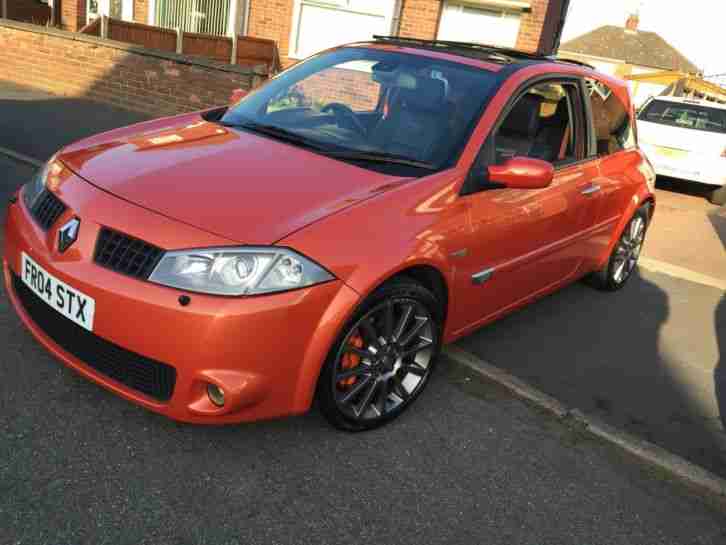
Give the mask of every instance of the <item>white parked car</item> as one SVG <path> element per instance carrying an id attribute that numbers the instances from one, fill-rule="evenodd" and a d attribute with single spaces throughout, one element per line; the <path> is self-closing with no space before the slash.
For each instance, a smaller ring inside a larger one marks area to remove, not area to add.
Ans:
<path id="1" fill-rule="evenodd" d="M 654 167 L 657 174 L 720 187 L 712 191 L 711 200 L 716 204 L 726 204 L 726 105 L 702 100 L 677 97 L 659 96 L 651 99 L 642 107 L 638 116 L 638 132 L 641 147 Z"/>

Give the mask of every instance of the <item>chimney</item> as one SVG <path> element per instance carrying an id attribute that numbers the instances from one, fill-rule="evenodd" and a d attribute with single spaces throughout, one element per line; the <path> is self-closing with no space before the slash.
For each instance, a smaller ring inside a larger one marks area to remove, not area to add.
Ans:
<path id="1" fill-rule="evenodd" d="M 639 24 L 639 15 L 636 13 L 634 13 L 629 15 L 625 25 L 626 30 L 633 32 L 637 32 Z"/>

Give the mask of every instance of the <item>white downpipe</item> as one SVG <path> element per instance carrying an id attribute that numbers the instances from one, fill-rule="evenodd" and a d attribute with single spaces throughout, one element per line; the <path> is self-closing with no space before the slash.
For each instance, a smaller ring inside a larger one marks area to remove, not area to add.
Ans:
<path id="1" fill-rule="evenodd" d="M 155 25 L 156 19 L 156 0 L 148 0 L 148 10 L 147 24 L 151 25 Z"/>
<path id="2" fill-rule="evenodd" d="M 230 59 L 230 64 L 237 64 L 237 43 L 239 34 L 240 34 L 242 25 L 240 3 L 243 0 L 230 0 L 230 11 L 228 29 L 228 33 L 232 39 L 232 45 Z"/>
<path id="3" fill-rule="evenodd" d="M 247 36 L 249 33 L 250 10 L 251 2 L 252 0 L 244 0 L 245 4 L 245 11 L 243 23 L 242 34 L 243 36 Z"/>
<path id="4" fill-rule="evenodd" d="M 8 13 L 7 10 L 7 0 L 1 0 L 1 4 L 0 5 L 1 11 L 0 16 L 1 14 L 2 18 L 7 18 Z"/>
<path id="5" fill-rule="evenodd" d="M 399 36 L 400 32 L 401 21 L 403 5 L 403 0 L 396 0 L 394 8 L 394 11 L 391 23 L 391 35 L 395 36 Z"/>

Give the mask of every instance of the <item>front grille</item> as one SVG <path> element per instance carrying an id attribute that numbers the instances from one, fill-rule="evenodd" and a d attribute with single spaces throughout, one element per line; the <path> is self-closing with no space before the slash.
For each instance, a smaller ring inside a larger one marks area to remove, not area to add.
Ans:
<path id="1" fill-rule="evenodd" d="M 171 366 L 148 358 L 122 348 L 77 325 L 54 310 L 44 302 L 13 273 L 13 282 L 14 290 L 26 312 L 37 326 L 60 347 L 90 367 L 102 374 L 159 401 L 166 401 L 171 398 L 176 380 L 176 370 Z"/>
<path id="2" fill-rule="evenodd" d="M 47 231 L 67 209 L 66 205 L 52 192 L 45 188 L 38 197 L 36 202 L 31 210 L 31 214 L 42 229 Z"/>
<path id="3" fill-rule="evenodd" d="M 140 279 L 147 279 L 158 263 L 162 256 L 163 250 L 143 241 L 105 227 L 100 230 L 97 240 L 94 259 L 96 263 L 111 270 Z"/>

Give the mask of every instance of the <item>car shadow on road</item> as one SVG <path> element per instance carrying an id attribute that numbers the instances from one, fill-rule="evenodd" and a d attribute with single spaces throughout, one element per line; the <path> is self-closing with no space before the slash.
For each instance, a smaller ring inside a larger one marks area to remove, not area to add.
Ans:
<path id="1" fill-rule="evenodd" d="M 726 253 L 726 206 L 723 207 L 708 214 L 708 217 L 723 246 Z"/>
<path id="2" fill-rule="evenodd" d="M 598 292 L 578 282 L 459 341 L 459 346 L 504 369 L 560 400 L 566 405 L 601 417 L 610 423 L 662 446 L 721 475 L 726 476 L 726 440 L 713 396 L 714 347 L 699 353 L 698 336 L 680 323 L 682 316 L 673 316 L 668 294 L 646 276 L 636 273 L 622 291 L 611 293 Z M 726 342 L 726 332 L 722 317 L 716 333 L 722 348 Z M 703 301 L 713 299 L 713 292 L 708 292 L 694 312 L 709 306 Z M 663 276 L 664 282 L 683 282 L 682 289 L 689 289 L 684 281 Z M 711 340 L 711 331 L 706 331 L 699 338 Z"/>
<path id="3" fill-rule="evenodd" d="M 656 185 L 657 189 L 701 198 L 708 201 L 712 192 L 718 186 L 714 185 L 708 185 L 700 183 L 687 181 L 682 179 L 672 178 L 658 175 Z"/>
<path id="4" fill-rule="evenodd" d="M 717 333 L 717 340 L 719 347 L 719 362 L 714 371 L 714 387 L 720 415 L 723 426 L 726 430 L 726 296 L 724 296 L 716 309 L 715 320 L 715 325 Z"/>

